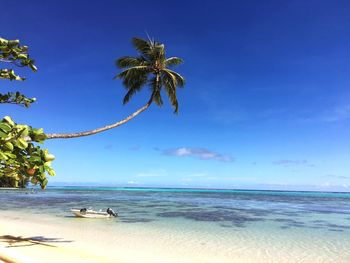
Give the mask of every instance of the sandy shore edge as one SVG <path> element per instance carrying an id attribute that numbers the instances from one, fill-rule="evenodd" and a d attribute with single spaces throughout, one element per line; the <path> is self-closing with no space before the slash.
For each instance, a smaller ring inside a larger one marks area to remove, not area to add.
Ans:
<path id="1" fill-rule="evenodd" d="M 44 223 L 39 221 L 33 222 L 27 219 L 22 219 L 0 218 L 0 262 L 13 263 L 11 262 L 21 263 L 60 262 L 122 262 L 111 256 L 110 257 L 99 250 L 99 247 L 92 248 L 95 244 L 88 245 L 79 238 L 73 238 L 74 234 L 71 229 Z"/>

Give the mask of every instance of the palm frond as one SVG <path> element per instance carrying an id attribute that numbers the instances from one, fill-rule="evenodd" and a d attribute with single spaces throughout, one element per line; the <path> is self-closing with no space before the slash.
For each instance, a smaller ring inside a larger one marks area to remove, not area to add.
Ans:
<path id="1" fill-rule="evenodd" d="M 182 64 L 183 62 L 184 61 L 180 58 L 176 57 L 171 57 L 166 59 L 164 64 L 165 64 L 166 67 L 176 66 Z"/>
<path id="2" fill-rule="evenodd" d="M 123 79 L 123 84 L 128 90 L 128 91 L 123 100 L 123 104 L 124 104 L 128 103 L 131 98 L 136 92 L 140 91 L 143 86 L 147 83 L 148 79 L 147 74 L 142 74 L 144 75 L 139 75 L 138 77 L 134 77 L 128 78 Z"/>
<path id="3" fill-rule="evenodd" d="M 123 84 L 128 90 L 130 89 L 134 89 L 138 91 L 147 83 L 147 74 L 146 74 L 133 78 L 128 78 L 123 80 Z"/>
<path id="4" fill-rule="evenodd" d="M 164 69 L 162 76 L 162 80 L 163 78 L 165 82 L 171 84 L 172 89 L 176 89 L 177 85 L 177 81 L 174 75 L 169 72 L 165 70 Z"/>
<path id="5" fill-rule="evenodd" d="M 178 104 L 176 92 L 176 82 L 172 76 L 170 74 L 164 73 L 162 77 L 162 83 L 168 96 L 170 102 L 174 109 L 174 113 L 178 113 Z"/>
<path id="6" fill-rule="evenodd" d="M 156 91 L 153 96 L 153 100 L 158 106 L 162 106 L 163 104 L 163 102 L 160 91 Z"/>
<path id="7" fill-rule="evenodd" d="M 165 59 L 165 48 L 163 44 L 159 44 L 158 42 L 158 44 L 153 46 L 151 50 L 152 50 L 152 58 L 154 58 L 156 60 L 164 61 Z"/>
<path id="8" fill-rule="evenodd" d="M 116 66 L 120 68 L 125 68 L 139 66 L 144 66 L 146 63 L 145 59 L 142 57 L 138 57 L 124 56 L 126 57 L 122 57 L 116 60 Z"/>
<path id="9" fill-rule="evenodd" d="M 176 86 L 181 87 L 183 87 L 185 84 L 185 79 L 178 73 L 172 70 L 168 69 L 163 69 L 163 73 L 164 72 L 170 76 L 172 77 L 170 78 L 175 78 L 176 82 Z"/>
<path id="10" fill-rule="evenodd" d="M 163 104 L 163 100 L 162 100 L 160 91 L 161 91 L 162 84 L 161 82 L 157 82 L 157 78 L 155 77 L 154 77 L 149 80 L 149 84 L 151 92 L 153 95 L 153 100 L 158 106 L 162 106 Z"/>
<path id="11" fill-rule="evenodd" d="M 132 77 L 124 79 L 123 82 L 123 83 L 126 87 L 135 89 L 139 90 L 146 84 L 147 84 L 148 79 L 147 74 L 141 74 L 136 77 Z"/>
<path id="12" fill-rule="evenodd" d="M 152 42 L 148 41 L 145 40 L 140 38 L 134 37 L 132 40 L 132 42 L 136 50 L 140 52 L 142 54 L 146 56 L 149 56 L 150 51 L 151 53 Z"/>
<path id="13" fill-rule="evenodd" d="M 162 83 L 161 82 L 157 82 L 157 81 L 156 77 L 154 77 L 150 79 L 148 84 L 149 84 L 151 92 L 154 93 L 159 90 L 161 90 Z"/>
<path id="14" fill-rule="evenodd" d="M 126 94 L 123 99 L 123 103 L 124 105 L 129 102 L 132 97 L 137 91 L 136 89 L 129 89 L 127 93 Z"/>
<path id="15" fill-rule="evenodd" d="M 148 67 L 144 66 L 137 66 L 125 70 L 120 73 L 116 77 L 121 79 L 123 80 L 123 84 L 124 86 L 128 91 L 123 100 L 123 104 L 126 104 L 136 92 L 137 91 L 141 90 L 142 87 L 146 84 L 148 79 L 147 75 L 148 75 L 149 71 Z"/>
<path id="16" fill-rule="evenodd" d="M 148 66 L 135 66 L 127 69 L 116 75 L 114 78 L 120 78 L 122 79 L 130 77 L 135 76 L 146 73 L 148 73 L 150 70 Z"/>

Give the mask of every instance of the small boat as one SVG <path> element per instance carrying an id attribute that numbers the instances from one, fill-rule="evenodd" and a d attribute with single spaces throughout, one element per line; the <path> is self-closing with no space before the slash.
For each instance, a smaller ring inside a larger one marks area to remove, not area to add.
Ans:
<path id="1" fill-rule="evenodd" d="M 95 211 L 91 209 L 81 208 L 83 209 L 73 209 L 69 210 L 77 217 L 88 218 L 105 218 L 116 217 L 118 214 L 111 209 L 109 207 L 106 211 L 106 212 L 99 210 L 101 211 Z"/>

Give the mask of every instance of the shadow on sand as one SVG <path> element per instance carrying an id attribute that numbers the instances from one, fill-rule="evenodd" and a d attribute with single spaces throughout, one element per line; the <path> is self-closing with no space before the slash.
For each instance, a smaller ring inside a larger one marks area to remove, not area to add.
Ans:
<path id="1" fill-rule="evenodd" d="M 57 247 L 54 245 L 49 243 L 69 243 L 74 241 L 66 240 L 61 240 L 61 238 L 47 238 L 42 236 L 26 237 L 18 236 L 6 235 L 2 235 L 4 236 L 0 236 L 0 242 L 3 243 L 7 243 L 7 248 L 16 247 L 20 247 L 38 245 L 46 246 L 51 247 Z"/>

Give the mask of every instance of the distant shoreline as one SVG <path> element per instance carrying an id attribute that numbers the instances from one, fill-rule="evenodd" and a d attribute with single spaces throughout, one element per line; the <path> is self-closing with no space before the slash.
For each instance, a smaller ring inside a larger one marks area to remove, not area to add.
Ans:
<path id="1" fill-rule="evenodd" d="M 215 192 L 248 192 L 255 193 L 253 192 L 280 193 L 314 193 L 341 194 L 350 194 L 350 191 L 332 191 L 310 190 L 294 190 L 272 189 L 260 189 L 238 188 L 214 188 L 192 187 L 150 187 L 144 186 L 140 187 L 122 186 L 93 185 L 52 185 L 47 187 L 47 189 L 63 189 L 67 188 L 69 189 L 76 188 L 85 189 L 108 190 L 132 191 L 141 190 L 149 191 L 166 190 L 182 191 Z M 0 187 L 0 191 L 3 190 L 15 190 L 19 191 L 24 190 L 41 190 L 40 187 L 34 186 L 29 186 L 31 187 L 23 188 Z"/>
<path id="2" fill-rule="evenodd" d="M 71 188 L 75 187 L 88 188 L 107 188 L 130 189 L 143 189 L 147 190 L 152 189 L 162 189 L 189 190 L 193 190 L 226 191 L 242 191 L 251 192 L 255 191 L 274 192 L 293 192 L 300 193 L 304 192 L 307 193 L 311 192 L 320 193 L 349 193 L 350 195 L 350 191 L 336 191 L 314 190 L 294 190 L 272 189 L 261 189 L 239 188 L 216 188 L 194 187 L 164 187 L 142 186 L 138 187 L 126 186 L 119 186 L 97 185 L 52 185 L 47 187 L 48 188 L 65 188 L 63 187 Z"/>

